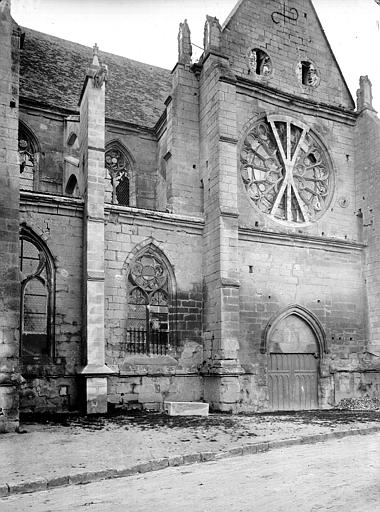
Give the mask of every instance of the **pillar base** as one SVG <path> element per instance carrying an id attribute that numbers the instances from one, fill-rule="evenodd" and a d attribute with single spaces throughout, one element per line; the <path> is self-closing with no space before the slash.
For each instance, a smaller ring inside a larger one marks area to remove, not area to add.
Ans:
<path id="1" fill-rule="evenodd" d="M 106 376 L 102 376 L 86 375 L 86 414 L 103 414 L 107 413 L 107 388 L 108 380 Z"/>
<path id="2" fill-rule="evenodd" d="M 243 369 L 235 358 L 234 360 L 215 360 L 207 366 L 207 371 L 203 371 L 204 379 L 204 400 L 209 403 L 212 409 L 225 412 L 236 412 L 238 408 L 238 404 L 240 400 L 240 375 L 244 373 Z"/>
<path id="3" fill-rule="evenodd" d="M 85 377 L 86 383 L 86 390 L 85 405 L 86 414 L 106 414 L 107 412 L 108 380 L 107 375 L 115 373 L 104 364 L 88 364 L 80 373 Z"/>
<path id="4" fill-rule="evenodd" d="M 7 385 L 0 385 L 0 433 L 8 433 L 17 431 L 19 427 L 19 394 L 17 386 Z"/>

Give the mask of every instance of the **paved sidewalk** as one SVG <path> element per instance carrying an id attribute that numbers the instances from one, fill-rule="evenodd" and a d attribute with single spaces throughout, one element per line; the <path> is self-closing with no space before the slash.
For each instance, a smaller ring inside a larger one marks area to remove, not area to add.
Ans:
<path id="1" fill-rule="evenodd" d="M 0 436 L 0 497 L 16 493 L 38 491 L 64 485 L 84 483 L 134 474 L 180 465 L 257 452 L 287 445 L 322 441 L 336 437 L 374 432 L 380 432 L 380 412 L 365 412 L 315 411 L 274 415 L 270 414 L 245 416 L 213 414 L 206 418 L 198 417 L 169 417 L 158 414 L 121 415 L 108 418 L 75 418 L 63 422 L 35 423 L 24 424 L 25 434 L 5 434 Z"/>

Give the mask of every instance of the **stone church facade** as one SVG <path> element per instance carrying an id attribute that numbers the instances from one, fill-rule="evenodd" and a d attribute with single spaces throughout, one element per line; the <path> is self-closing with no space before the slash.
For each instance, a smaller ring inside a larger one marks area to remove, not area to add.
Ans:
<path id="1" fill-rule="evenodd" d="M 355 105 L 310 0 L 278 1 L 240 0 L 222 27 L 216 18 L 206 16 L 203 56 L 192 63 L 190 31 L 186 21 L 179 26 L 178 61 L 171 72 L 16 26 L 11 17 L 9 0 L 0 0 L 0 198 L 0 278 L 0 431 L 17 429 L 20 413 L 84 411 L 90 414 L 131 407 L 160 409 L 164 401 L 207 401 L 213 409 L 232 412 L 330 408 L 346 397 L 379 396 L 380 386 L 380 198 L 380 124 L 372 105 L 371 81 L 362 76 Z"/>

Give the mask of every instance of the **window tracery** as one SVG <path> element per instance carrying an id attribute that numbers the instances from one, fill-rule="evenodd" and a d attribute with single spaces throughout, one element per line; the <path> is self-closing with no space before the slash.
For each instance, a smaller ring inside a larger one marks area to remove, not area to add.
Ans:
<path id="1" fill-rule="evenodd" d="M 106 150 L 105 157 L 105 164 L 110 182 L 111 190 L 106 191 L 106 202 L 126 206 L 130 206 L 130 192 L 131 172 L 132 170 L 130 161 L 126 154 L 118 147 L 114 146 Z"/>
<path id="2" fill-rule="evenodd" d="M 53 355 L 53 338 L 54 324 L 53 320 L 54 310 L 54 276 L 53 265 L 43 243 L 28 230 L 22 229 L 20 237 L 20 269 L 22 278 L 21 285 L 21 315 L 20 319 L 21 355 L 25 358 L 47 357 Z"/>
<path id="3" fill-rule="evenodd" d="M 311 132 L 307 126 L 286 116 L 269 116 L 257 122 L 246 135 L 240 154 L 240 168 L 242 179 L 249 197 L 255 206 L 262 212 L 279 221 L 299 224 L 312 222 L 322 215 L 330 203 L 334 184 L 334 176 L 328 156 L 315 135 Z"/>
<path id="4" fill-rule="evenodd" d="M 33 190 L 36 188 L 35 183 L 38 178 L 38 158 L 39 154 L 37 145 L 28 129 L 20 122 L 18 138 L 18 150 L 21 180 L 20 187 L 22 189 L 29 190 Z"/>
<path id="5" fill-rule="evenodd" d="M 169 272 L 167 266 L 152 248 L 148 248 L 143 254 L 137 257 L 131 265 L 128 279 L 129 285 L 128 303 L 129 307 L 128 312 L 127 349 L 132 352 L 151 353 L 161 354 L 165 353 L 169 347 L 170 318 L 173 314 L 171 300 L 171 284 Z"/>

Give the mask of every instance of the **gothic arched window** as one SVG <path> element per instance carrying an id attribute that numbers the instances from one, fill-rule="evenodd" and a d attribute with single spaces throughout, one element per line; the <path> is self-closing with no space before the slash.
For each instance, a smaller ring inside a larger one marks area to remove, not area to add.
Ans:
<path id="1" fill-rule="evenodd" d="M 54 266 L 51 255 L 43 242 L 28 229 L 22 228 L 20 236 L 20 269 L 22 278 L 21 285 L 20 344 L 21 356 L 26 359 L 53 357 L 54 353 L 53 339 L 54 335 L 54 311 L 55 277 Z"/>
<path id="2" fill-rule="evenodd" d="M 120 143 L 113 143 L 106 149 L 105 156 L 105 166 L 107 170 L 105 192 L 105 202 L 108 203 L 124 206 L 130 206 L 135 204 L 133 190 L 134 188 L 132 162 L 126 151 Z"/>
<path id="3" fill-rule="evenodd" d="M 150 246 L 144 252 L 137 255 L 131 264 L 128 279 L 128 328 L 127 332 L 128 342 L 128 350 L 132 352 L 164 354 L 172 343 L 175 321 L 175 312 L 173 286 L 173 279 L 167 264 L 154 248 Z"/>
<path id="4" fill-rule="evenodd" d="M 38 173 L 39 155 L 40 153 L 37 140 L 32 133 L 23 122 L 19 122 L 18 144 L 18 148 L 20 168 L 20 188 L 24 190 L 36 190 L 38 181 Z"/>

